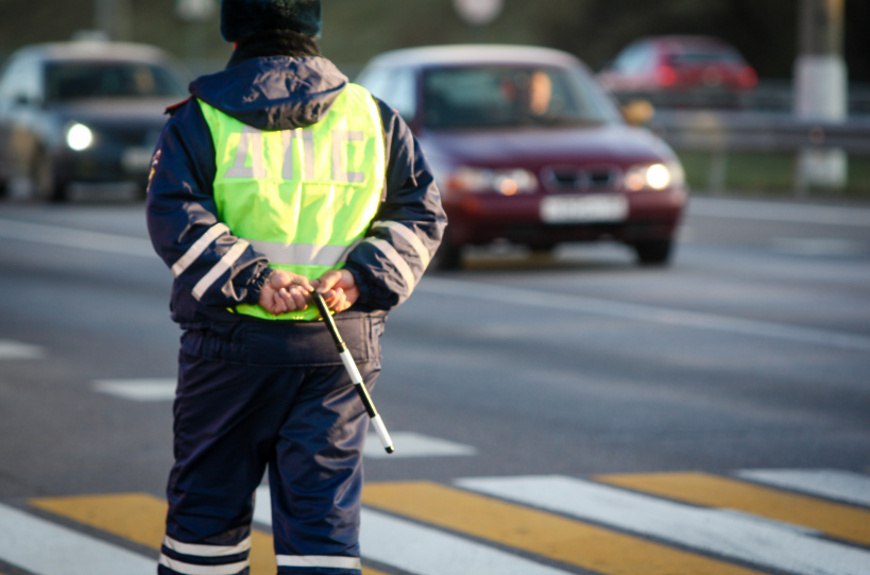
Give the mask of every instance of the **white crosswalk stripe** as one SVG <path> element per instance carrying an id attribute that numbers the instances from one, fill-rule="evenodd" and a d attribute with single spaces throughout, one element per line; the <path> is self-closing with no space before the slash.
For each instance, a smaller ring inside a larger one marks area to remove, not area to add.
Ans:
<path id="1" fill-rule="evenodd" d="M 598 540 L 598 562 L 592 570 L 599 574 L 637 572 L 620 563 L 621 555 L 634 553 L 630 545 L 644 546 L 645 557 L 665 563 L 682 553 L 668 570 L 652 569 L 657 574 L 673 572 L 673 565 L 684 565 L 688 557 L 702 559 L 715 574 L 864 575 L 870 572 L 870 552 L 865 543 L 870 535 L 863 517 L 870 517 L 863 505 L 870 476 L 837 470 L 751 470 L 732 472 L 745 482 L 706 474 L 668 473 L 598 477 L 596 481 L 556 475 L 465 478 L 446 486 L 424 482 L 389 482 L 371 487 L 362 512 L 361 544 L 364 564 L 376 563 L 378 574 L 399 572 L 410 575 L 479 575 L 486 572 L 504 575 L 565 575 L 593 568 L 558 553 L 555 547 L 565 544 L 563 532 L 583 525 L 585 535 L 598 528 L 621 538 L 618 542 Z M 150 575 L 155 572 L 159 533 L 151 543 L 119 530 L 111 531 L 112 520 L 88 522 L 101 515 L 116 518 L 120 497 L 108 495 L 99 497 L 45 498 L 30 500 L 33 506 L 67 518 L 66 526 L 21 509 L 0 504 L 0 562 L 36 575 Z M 683 503 L 646 491 L 667 479 L 684 489 L 692 480 L 714 482 L 770 498 L 788 497 L 818 510 L 827 505 L 843 521 L 851 521 L 854 530 L 832 535 L 821 521 L 796 525 L 732 508 Z M 268 485 L 256 490 L 254 521 L 261 528 L 272 524 Z M 151 511 L 134 522 L 160 526 L 165 512 L 160 499 L 150 496 Z M 479 522 L 469 515 L 465 503 L 485 505 L 478 510 L 495 510 L 496 522 Z M 133 552 L 115 543 L 119 537 L 153 549 L 153 554 Z M 415 512 L 410 502 L 438 493 L 437 505 Z M 447 510 L 456 521 L 442 523 L 431 510 Z M 523 537 L 503 539 L 505 523 L 512 533 L 520 528 Z M 87 534 L 76 531 L 69 522 L 91 526 Z M 632 479 L 634 488 L 618 487 L 613 481 Z M 471 529 L 469 523 L 492 526 L 493 532 Z M 84 507 L 83 499 L 98 500 L 101 507 Z M 536 547 L 522 546 L 530 536 L 542 544 Z M 116 539 L 113 543 L 99 539 L 102 530 Z M 563 522 L 557 531 L 541 527 L 556 525 L 549 518 Z M 813 499 L 793 495 L 795 491 L 813 495 Z M 383 505 L 387 501 L 403 500 L 398 506 Z M 850 500 L 859 507 L 834 503 Z M 250 575 L 269 575 L 260 568 Z M 522 523 L 509 519 L 511 515 L 524 518 Z M 577 544 L 596 545 L 594 540 Z M 62 511 L 74 507 L 75 514 Z"/>
<path id="2" fill-rule="evenodd" d="M 4 505 L 0 506 L 0 560 L 39 575 L 152 575 L 155 571 L 155 562 L 143 556 L 36 517 Z"/>
<path id="3" fill-rule="evenodd" d="M 469 479 L 457 482 L 461 487 L 620 529 L 778 570 L 807 575 L 866 575 L 870 569 L 870 552 L 813 537 L 806 530 L 724 510 L 702 508 L 660 499 L 578 479 L 556 476 L 529 476 L 523 477 Z"/>
<path id="4" fill-rule="evenodd" d="M 479 575 L 483 573 L 497 573 L 501 575 L 567 575 L 567 572 L 544 565 L 446 533 L 369 509 L 364 508 L 362 514 L 362 527 L 360 544 L 367 559 L 399 567 L 404 571 L 420 575 Z M 271 525 L 270 495 L 268 487 L 260 487 L 256 493 L 254 520 L 265 525 Z"/>
<path id="5" fill-rule="evenodd" d="M 800 491 L 811 494 L 870 507 L 870 477 L 851 472 L 836 470 L 789 470 L 745 470 L 735 474 L 739 477 L 779 487 Z"/>
<path id="6" fill-rule="evenodd" d="M 418 575 L 479 575 L 485 573 L 504 575 L 565 575 L 569 572 L 554 568 L 434 529 L 424 527 L 365 508 L 362 515 L 363 527 L 360 544 L 367 558 L 398 567 Z"/>

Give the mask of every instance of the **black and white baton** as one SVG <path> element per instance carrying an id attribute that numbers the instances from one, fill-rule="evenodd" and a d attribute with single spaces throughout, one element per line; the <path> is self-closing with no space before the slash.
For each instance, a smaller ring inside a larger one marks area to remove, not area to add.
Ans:
<path id="1" fill-rule="evenodd" d="M 394 453 L 395 449 L 389 433 L 382 419 L 378 413 L 365 385 L 363 379 L 355 362 L 340 334 L 333 318 L 321 294 L 316 291 L 312 293 L 312 298 L 334 341 L 343 364 L 351 378 L 370 418 L 375 431 L 388 454 Z"/>

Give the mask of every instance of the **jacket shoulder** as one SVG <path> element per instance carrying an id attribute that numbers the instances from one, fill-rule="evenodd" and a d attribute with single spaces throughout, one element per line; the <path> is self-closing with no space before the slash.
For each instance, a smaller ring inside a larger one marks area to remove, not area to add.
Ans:
<path id="1" fill-rule="evenodd" d="M 166 107 L 164 113 L 169 115 L 173 115 L 181 108 L 185 105 L 192 100 L 192 96 L 188 96 L 188 97 L 180 101 Z"/>

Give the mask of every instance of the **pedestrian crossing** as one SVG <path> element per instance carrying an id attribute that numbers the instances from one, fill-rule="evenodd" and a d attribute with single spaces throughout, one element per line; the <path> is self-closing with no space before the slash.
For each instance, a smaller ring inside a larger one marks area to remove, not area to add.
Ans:
<path id="1" fill-rule="evenodd" d="M 870 475 L 840 470 L 749 469 L 721 475 L 699 472 L 672 472 L 578 477 L 550 475 L 463 478 L 448 482 L 409 481 L 371 482 L 364 488 L 362 540 L 364 575 L 554 575 L 577 574 L 628 575 L 748 575 L 764 573 L 803 575 L 867 575 L 870 571 Z M 0 569 L 36 575 L 153 575 L 162 535 L 166 504 L 161 498 L 142 493 L 104 494 L 35 498 L 16 504 L 0 503 Z M 251 575 L 273 575 L 276 569 L 271 547 L 268 485 L 257 490 Z"/>

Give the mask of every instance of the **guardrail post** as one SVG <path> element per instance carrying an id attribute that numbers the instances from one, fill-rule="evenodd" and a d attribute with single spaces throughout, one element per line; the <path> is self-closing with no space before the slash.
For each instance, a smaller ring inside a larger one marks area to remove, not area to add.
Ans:
<path id="1" fill-rule="evenodd" d="M 725 189 L 726 180 L 728 171 L 728 154 L 725 147 L 716 147 L 711 151 L 707 185 L 709 193 L 713 195 L 720 195 Z"/>

